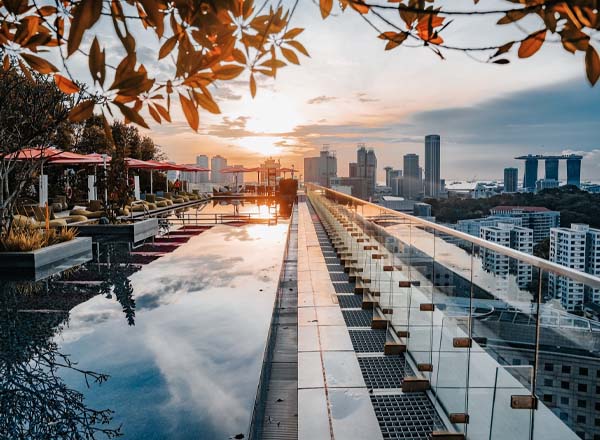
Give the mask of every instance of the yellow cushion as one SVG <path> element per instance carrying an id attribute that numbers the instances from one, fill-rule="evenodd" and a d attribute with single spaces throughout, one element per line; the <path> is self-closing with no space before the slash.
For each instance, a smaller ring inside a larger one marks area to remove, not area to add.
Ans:
<path id="1" fill-rule="evenodd" d="M 33 225 L 37 225 L 38 222 L 31 218 L 23 215 L 13 215 L 13 224 L 17 226 Z"/>

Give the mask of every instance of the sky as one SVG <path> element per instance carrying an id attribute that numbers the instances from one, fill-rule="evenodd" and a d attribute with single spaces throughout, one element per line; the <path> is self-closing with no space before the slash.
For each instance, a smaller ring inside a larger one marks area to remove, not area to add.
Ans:
<path id="1" fill-rule="evenodd" d="M 338 156 L 338 176 L 348 175 L 348 162 L 355 159 L 357 143 L 363 142 L 375 149 L 378 160 L 378 180 L 384 180 L 384 166 L 402 167 L 402 155 L 409 153 L 419 153 L 422 167 L 424 135 L 441 134 L 441 174 L 445 180 L 502 178 L 503 167 L 523 165 L 514 159 L 515 155 L 572 152 L 583 153 L 582 175 L 584 179 L 600 180 L 600 84 L 593 89 L 586 82 L 582 54 L 571 55 L 558 44 L 548 43 L 532 58 L 519 60 L 510 55 L 511 65 L 485 64 L 460 52 L 446 52 L 444 61 L 427 49 L 403 47 L 384 52 L 385 43 L 353 10 L 342 13 L 334 8 L 334 15 L 323 21 L 317 6 L 312 1 L 300 0 L 291 25 L 306 29 L 298 38 L 311 54 L 310 58 L 301 56 L 301 66 L 292 65 L 279 70 L 277 79 L 260 79 L 256 99 L 250 96 L 247 76 L 216 84 L 213 91 L 223 112 L 219 116 L 201 112 L 199 133 L 190 130 L 181 112 L 176 109 L 173 123 L 160 125 L 152 122 L 149 134 L 172 161 L 193 163 L 197 154 L 224 155 L 231 164 L 254 166 L 265 158 L 274 157 L 287 166 L 303 167 L 303 157 L 316 155 L 325 143 Z M 454 43 L 473 42 L 478 45 L 517 38 L 538 29 L 535 20 L 524 21 L 519 29 L 513 25 L 497 27 L 489 17 L 456 20 L 445 31 L 445 39 Z M 158 42 L 146 41 L 140 57 L 147 67 L 168 73 L 172 67 L 154 59 Z M 453 9 L 470 7 L 472 1 L 452 0 Z M 484 7 L 507 6 L 505 1 L 487 0 Z M 111 38 L 107 33 L 100 42 L 107 45 L 109 62 Z M 85 71 L 84 60 L 74 58 L 72 65 Z M 561 179 L 567 172 L 561 167 Z"/>

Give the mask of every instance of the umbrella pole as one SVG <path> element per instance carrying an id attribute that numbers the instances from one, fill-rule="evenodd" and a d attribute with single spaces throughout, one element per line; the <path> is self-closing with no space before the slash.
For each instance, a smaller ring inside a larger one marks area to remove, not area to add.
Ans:
<path id="1" fill-rule="evenodd" d="M 168 179 L 168 170 L 165 174 L 166 186 L 166 192 L 169 192 Z"/>
<path id="2" fill-rule="evenodd" d="M 153 172 L 151 168 L 150 171 L 150 193 L 153 194 Z"/>

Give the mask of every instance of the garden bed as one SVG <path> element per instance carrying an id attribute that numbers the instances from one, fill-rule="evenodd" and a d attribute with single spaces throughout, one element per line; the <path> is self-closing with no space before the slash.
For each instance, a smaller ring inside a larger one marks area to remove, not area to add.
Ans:
<path id="1" fill-rule="evenodd" d="M 92 240 L 87 237 L 79 237 L 72 240 L 52 245 L 32 251 L 22 252 L 0 252 L 0 278 L 7 280 L 20 280 L 37 281 L 50 276 L 87 262 L 92 259 Z"/>
<path id="2" fill-rule="evenodd" d="M 82 237 L 91 237 L 94 242 L 114 242 L 137 243 L 153 237 L 157 235 L 159 231 L 158 218 L 151 218 L 131 223 L 115 224 L 107 224 L 103 225 L 99 224 L 85 225 L 74 226 L 78 229 L 78 235 Z"/>

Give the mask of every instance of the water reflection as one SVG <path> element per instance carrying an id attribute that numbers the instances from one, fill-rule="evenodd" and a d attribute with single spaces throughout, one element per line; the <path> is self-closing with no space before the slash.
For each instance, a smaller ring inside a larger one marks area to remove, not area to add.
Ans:
<path id="1" fill-rule="evenodd" d="M 269 225 L 257 224 L 237 227 L 219 225 L 211 229 L 184 229 L 130 252 L 126 246 L 104 245 L 95 251 L 95 260 L 75 271 L 35 284 L 23 284 L 20 291 L 11 284 L 2 284 L 1 321 L 0 438 L 32 438 L 41 432 L 41 438 L 107 438 L 121 433 L 127 438 L 181 438 L 200 439 L 227 438 L 246 431 L 256 390 L 287 230 L 287 224 Z M 19 391 L 34 386 L 29 392 Z"/>
<path id="2" fill-rule="evenodd" d="M 109 439 L 120 435 L 120 428 L 111 426 L 112 413 L 111 409 L 96 409 L 88 406 L 82 393 L 66 384 L 61 375 L 66 371 L 70 371 L 82 377 L 88 387 L 105 382 L 109 376 L 79 367 L 71 357 L 60 350 L 54 339 L 68 321 L 69 307 L 78 302 L 87 299 L 85 294 L 79 295 L 75 292 L 61 304 L 57 303 L 53 306 L 37 299 L 48 292 L 44 283 L 30 284 L 0 283 L 0 437 L 9 439 L 26 438 L 96 438 L 100 435 Z"/>

